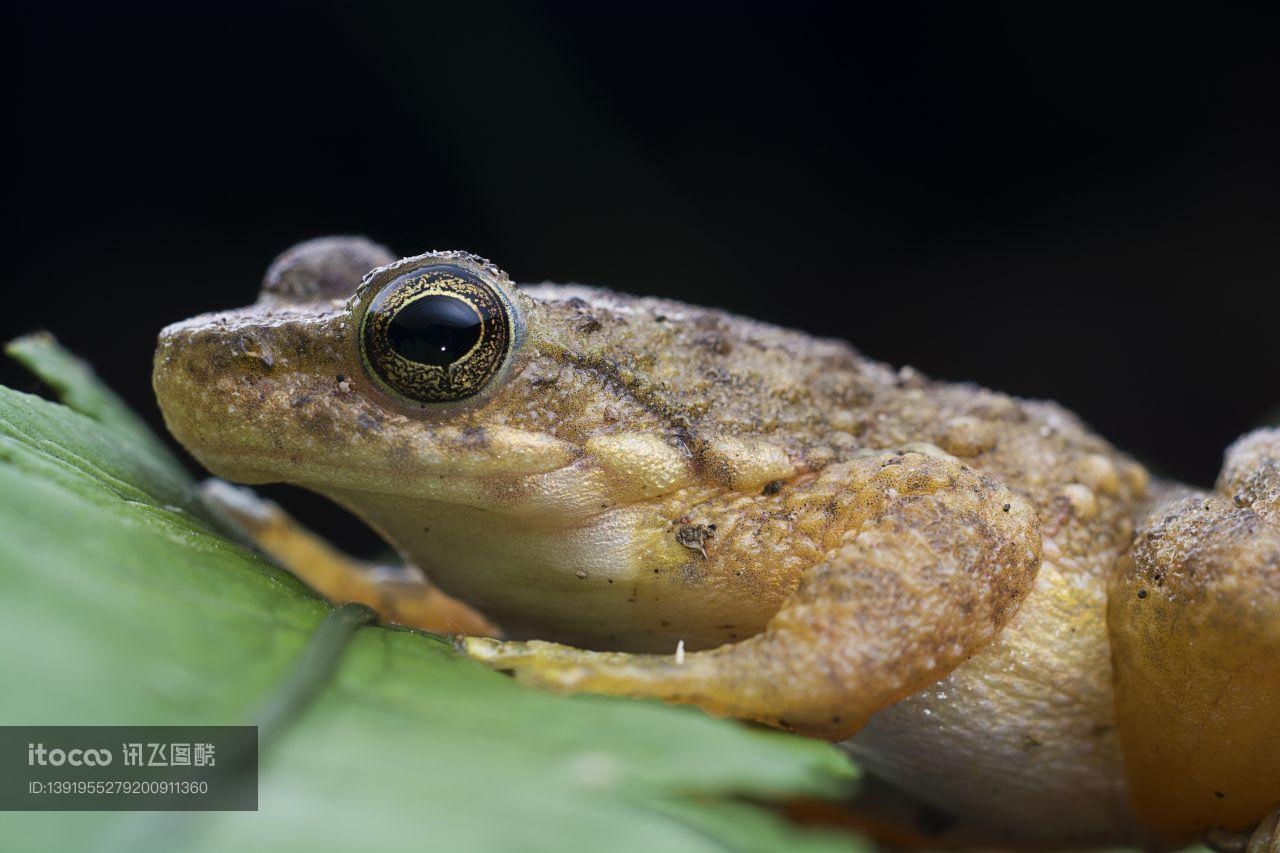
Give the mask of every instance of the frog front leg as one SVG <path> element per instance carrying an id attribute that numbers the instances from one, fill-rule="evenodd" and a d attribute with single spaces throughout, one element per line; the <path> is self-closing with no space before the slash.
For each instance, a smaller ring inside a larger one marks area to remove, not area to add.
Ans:
<path id="1" fill-rule="evenodd" d="M 341 552 L 293 519 L 276 504 L 260 497 L 252 490 L 212 478 L 202 485 L 202 497 L 238 525 L 261 550 L 333 604 L 362 603 L 374 610 L 382 621 L 429 631 L 499 636 L 499 629 L 472 608 L 435 588 L 414 568 L 373 563 L 357 559 Z"/>
<path id="2" fill-rule="evenodd" d="M 1280 540 L 1280 429 L 1249 434 L 1230 448 L 1214 493 L 1198 493 L 1158 508 L 1138 534 L 1132 553 L 1121 561 L 1108 593 L 1108 621 L 1114 665 L 1117 717 L 1131 793 L 1139 817 L 1166 841 L 1184 841 L 1208 829 L 1245 830 L 1280 803 Z M 1280 848 L 1272 820 L 1267 843 Z"/>
<path id="3" fill-rule="evenodd" d="M 1041 559 L 1037 514 L 1025 500 L 937 449 L 865 456 L 832 467 L 823 475 L 841 477 L 846 484 L 839 507 L 819 507 L 844 523 L 823 559 L 809 568 L 760 634 L 709 650 L 667 656 L 587 651 L 547 642 L 503 642 L 474 638 L 461 641 L 467 654 L 527 682 L 558 689 L 655 698 L 835 740 L 852 735 L 875 711 L 936 681 L 989 642 L 1012 616 L 1032 586 Z"/>

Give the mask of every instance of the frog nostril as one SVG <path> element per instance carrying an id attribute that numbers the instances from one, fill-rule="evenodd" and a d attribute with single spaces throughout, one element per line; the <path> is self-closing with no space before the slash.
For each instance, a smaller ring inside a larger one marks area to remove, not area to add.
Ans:
<path id="1" fill-rule="evenodd" d="M 270 347 L 266 346 L 257 336 L 246 334 L 236 335 L 232 342 L 232 350 L 234 354 L 259 361 L 264 367 L 271 368 L 275 365 L 275 357 Z"/>

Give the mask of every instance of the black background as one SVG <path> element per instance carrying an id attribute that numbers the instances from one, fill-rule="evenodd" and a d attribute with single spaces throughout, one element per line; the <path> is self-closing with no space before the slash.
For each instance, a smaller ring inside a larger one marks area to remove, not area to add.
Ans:
<path id="1" fill-rule="evenodd" d="M 252 301 L 270 258 L 297 240 L 329 233 L 364 233 L 407 255 L 435 248 L 463 248 L 492 258 L 518 280 L 573 280 L 708 304 L 851 341 L 870 356 L 1028 396 L 1056 398 L 1157 469 L 1205 484 L 1214 478 L 1224 445 L 1280 406 L 1275 289 L 1280 271 L 1280 124 L 1277 119 L 1276 17 L 1217 5 L 1197 12 L 1133 8 L 1086 11 L 1072 5 L 904 6 L 840 17 L 821 3 L 735 15 L 589 14 L 576 7 L 488 9 L 468 15 L 317 4 L 295 7 L 266 1 L 199 17 L 132 4 L 109 11 L 7 11 L 14 94 L 9 167 L 17 238 L 0 333 L 50 328 L 158 426 L 148 381 L 154 333 L 167 322 Z M 35 391 L 35 382 L 5 365 L 2 380 Z"/>

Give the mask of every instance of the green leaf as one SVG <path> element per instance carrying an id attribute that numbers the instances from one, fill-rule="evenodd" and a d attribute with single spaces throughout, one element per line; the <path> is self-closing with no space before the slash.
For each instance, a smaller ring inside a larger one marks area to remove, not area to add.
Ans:
<path id="1" fill-rule="evenodd" d="M 91 366 L 60 346 L 49 332 L 36 332 L 10 341 L 5 348 L 6 353 L 22 364 L 52 389 L 63 403 L 140 445 L 155 463 L 165 466 L 181 477 L 186 470 L 164 443 L 155 436 L 144 422 L 109 388 L 99 382 Z"/>
<path id="2" fill-rule="evenodd" d="M 458 656 L 447 642 L 429 635 L 362 624 L 348 607 L 335 611 L 261 556 L 222 535 L 203 509 L 193 483 L 137 418 L 50 340 L 28 341 L 16 349 L 78 411 L 0 386 L 0 724 L 215 724 L 263 721 L 258 813 L 0 813 L 0 846 L 7 850 L 161 849 L 203 851 L 403 849 L 480 850 L 860 850 L 852 837 L 795 828 L 758 803 L 793 796 L 839 797 L 847 793 L 854 771 L 842 753 L 826 744 L 707 717 L 691 709 L 602 697 L 562 697 L 533 691 Z"/>

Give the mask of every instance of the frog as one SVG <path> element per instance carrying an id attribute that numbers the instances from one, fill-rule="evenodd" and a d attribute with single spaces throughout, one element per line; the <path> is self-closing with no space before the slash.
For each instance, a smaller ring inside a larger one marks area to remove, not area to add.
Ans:
<path id="1" fill-rule="evenodd" d="M 987 843 L 1069 846 L 1134 843 L 1161 847 L 1215 834 L 1275 850 L 1280 781 L 1280 567 L 1280 429 L 1259 429 L 1234 443 L 1212 489 L 1157 478 L 1063 407 L 885 365 L 838 341 L 706 308 L 576 284 L 515 285 L 496 264 L 462 251 L 436 251 L 402 258 L 364 237 L 326 237 L 298 244 L 270 264 L 255 303 L 178 322 L 159 332 L 152 382 L 168 431 L 215 476 L 208 498 L 237 519 L 263 549 L 329 601 L 366 603 L 388 622 L 454 636 L 459 653 L 538 688 L 658 700 L 834 742 L 896 794 L 957 820 Z M 378 564 L 347 556 L 244 487 L 282 482 L 321 494 L 353 513 L 396 549 L 403 564 Z M 884 319 L 912 335 L 911 312 Z M 987 346 L 1004 347 L 997 330 L 987 330 Z"/>

